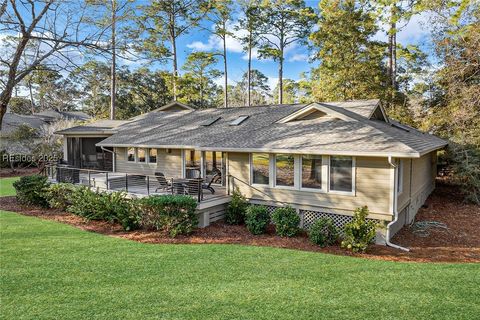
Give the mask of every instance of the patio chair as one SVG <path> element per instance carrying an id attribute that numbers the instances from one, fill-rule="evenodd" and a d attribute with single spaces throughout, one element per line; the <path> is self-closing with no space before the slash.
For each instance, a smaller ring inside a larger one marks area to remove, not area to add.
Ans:
<path id="1" fill-rule="evenodd" d="M 155 176 L 159 185 L 159 187 L 155 189 L 155 192 L 159 191 L 157 190 L 162 190 L 167 191 L 171 190 L 171 185 L 170 185 L 162 172 L 155 172 Z"/>
<path id="2" fill-rule="evenodd" d="M 208 190 L 213 194 L 215 193 L 215 189 L 211 186 L 213 182 L 215 182 L 221 177 L 221 173 L 220 172 L 216 172 L 210 179 L 206 179 L 208 180 L 208 183 L 203 183 L 202 185 L 202 189 L 204 189 Z"/>

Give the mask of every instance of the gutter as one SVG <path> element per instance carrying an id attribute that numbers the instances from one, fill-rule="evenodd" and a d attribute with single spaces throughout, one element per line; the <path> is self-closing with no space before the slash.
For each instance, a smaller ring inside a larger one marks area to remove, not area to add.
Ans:
<path id="1" fill-rule="evenodd" d="M 393 206 L 394 220 L 388 223 L 387 227 L 386 240 L 386 245 L 398 249 L 409 252 L 411 250 L 410 249 L 397 245 L 391 242 L 390 241 L 391 235 L 390 237 L 391 232 L 390 230 L 391 226 L 397 222 L 399 217 L 398 218 L 397 201 L 397 188 L 396 183 L 398 180 L 398 174 L 397 165 L 394 164 L 392 160 L 392 156 L 388 156 L 388 161 L 390 165 L 394 168 L 395 172 L 395 177 L 393 185 Z"/>
<path id="2" fill-rule="evenodd" d="M 116 155 L 114 151 L 109 150 L 102 146 L 100 146 L 101 150 L 107 152 L 111 153 L 112 155 L 112 171 L 115 172 L 116 172 Z"/>

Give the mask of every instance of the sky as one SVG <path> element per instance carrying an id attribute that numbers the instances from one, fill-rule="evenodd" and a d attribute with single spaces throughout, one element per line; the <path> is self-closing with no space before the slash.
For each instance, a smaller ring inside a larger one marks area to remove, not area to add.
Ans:
<path id="1" fill-rule="evenodd" d="M 211 26 L 206 22 L 202 22 L 202 28 L 196 28 L 189 33 L 180 37 L 177 42 L 179 66 L 182 66 L 188 54 L 195 51 L 218 51 L 222 48 L 220 40 L 209 32 Z M 399 44 L 406 45 L 412 44 L 419 45 L 424 52 L 432 52 L 428 22 L 428 14 L 414 15 L 409 22 L 400 30 L 397 36 L 397 41 Z M 318 65 L 318 62 L 313 62 L 309 61 L 309 56 L 308 47 L 295 43 L 286 48 L 284 71 L 284 78 L 295 80 L 299 80 L 301 72 L 309 72 L 313 66 Z M 247 68 L 247 62 L 246 55 L 239 41 L 233 37 L 227 37 L 228 81 L 233 85 L 240 80 Z M 268 77 L 270 88 L 274 89 L 278 81 L 278 63 L 272 60 L 265 60 L 259 59 L 254 50 L 252 65 L 253 69 L 258 69 Z M 137 59 L 132 61 L 119 58 L 118 65 L 126 65 L 131 68 L 135 68 L 147 66 L 152 69 L 163 69 L 172 70 L 171 63 L 165 65 L 153 64 Z M 380 30 L 374 37 L 375 40 L 387 41 L 385 30 L 380 25 Z M 308 0 L 305 2 L 316 10 L 318 9 L 318 0 Z M 229 30 L 234 33 L 238 33 L 235 29 L 235 18 L 228 26 Z M 223 63 L 220 58 L 216 67 L 223 72 Z M 221 86 L 223 83 L 223 78 L 221 77 L 214 81 Z M 143 0 L 137 0 L 134 4 L 145 4 Z M 0 33 L 0 40 L 7 34 Z"/>
<path id="2" fill-rule="evenodd" d="M 182 65 L 187 55 L 194 51 L 215 51 L 221 49 L 221 43 L 219 39 L 208 32 L 209 25 L 204 24 L 202 29 L 196 29 L 192 32 L 181 37 L 178 42 L 177 47 L 179 50 L 179 64 Z M 419 45 L 423 50 L 427 52 L 431 51 L 428 26 L 427 25 L 428 17 L 425 13 L 413 17 L 400 31 L 397 37 L 397 42 L 403 45 Z M 309 72 L 312 67 L 318 65 L 318 62 L 313 62 L 309 61 L 309 53 L 306 47 L 297 43 L 287 48 L 286 53 L 284 69 L 284 78 L 299 80 L 301 72 Z M 234 84 L 240 80 L 247 68 L 247 61 L 246 56 L 239 41 L 230 36 L 227 40 L 227 46 L 228 76 L 229 84 Z M 278 81 L 278 64 L 272 60 L 265 60 L 259 59 L 254 51 L 254 58 L 252 62 L 252 67 L 259 70 L 269 78 L 269 84 L 272 90 Z M 374 37 L 374 39 L 383 41 L 387 40 L 386 34 L 384 30 L 380 30 Z M 134 68 L 143 65 L 137 62 L 124 61 L 122 62 Z M 306 1 L 308 5 L 316 9 L 318 8 L 318 0 L 313 1 Z M 217 66 L 218 70 L 223 70 L 223 62 L 219 59 Z M 219 78 L 214 81 L 221 86 L 223 82 L 223 78 Z M 157 66 L 163 69 L 170 69 L 171 65 Z M 229 26 L 230 30 L 235 33 L 234 28 L 234 21 Z"/>

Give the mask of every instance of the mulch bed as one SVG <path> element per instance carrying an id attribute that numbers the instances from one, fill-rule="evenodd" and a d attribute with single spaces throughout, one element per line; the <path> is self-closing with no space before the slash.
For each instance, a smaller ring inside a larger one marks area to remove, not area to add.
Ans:
<path id="1" fill-rule="evenodd" d="M 89 221 L 81 217 L 58 210 L 45 209 L 19 205 L 14 197 L 6 197 L 0 198 L 0 209 L 60 222 L 69 224 L 84 230 L 146 243 L 193 244 L 235 244 L 276 247 L 360 257 L 374 259 L 394 261 L 439 262 L 480 262 L 480 207 L 475 205 L 462 203 L 461 196 L 452 191 L 454 189 L 442 183 L 427 201 L 426 208 L 422 208 L 417 215 L 416 221 L 434 221 L 446 223 L 448 229 L 429 229 L 429 236 L 416 234 L 410 227 L 406 226 L 393 238 L 392 242 L 410 248 L 411 252 L 406 252 L 389 247 L 377 245 L 372 245 L 365 254 L 354 254 L 337 246 L 322 248 L 310 243 L 305 233 L 293 238 L 284 238 L 275 235 L 273 228 L 269 228 L 267 234 L 258 236 L 251 235 L 244 226 L 232 226 L 219 222 L 213 224 L 206 228 L 198 229 L 190 235 L 171 238 L 164 233 L 141 230 L 125 233 L 120 225 L 99 221 Z"/>
<path id="2" fill-rule="evenodd" d="M 38 174 L 40 171 L 40 169 L 35 167 L 29 167 L 25 168 L 15 168 L 15 171 L 12 171 L 11 168 L 0 168 L 0 177 L 2 178 L 13 177 L 29 175 Z"/>

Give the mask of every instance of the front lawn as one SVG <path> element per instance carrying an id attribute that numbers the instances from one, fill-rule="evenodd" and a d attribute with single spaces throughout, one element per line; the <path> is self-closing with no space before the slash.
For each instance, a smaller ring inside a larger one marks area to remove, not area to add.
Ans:
<path id="1" fill-rule="evenodd" d="M 161 245 L 145 244 L 86 232 L 67 225 L 2 211 L 0 215 L 1 317 L 5 319 L 43 319 L 50 318 L 77 319 L 277 319 L 472 319 L 480 315 L 480 264 L 432 264 L 388 262 L 274 248 L 232 245 Z"/>
<path id="2" fill-rule="evenodd" d="M 8 178 L 0 178 L 0 197 L 7 196 L 14 196 L 15 194 L 15 190 L 13 186 L 13 183 L 19 179 L 19 177 L 10 177 Z"/>

